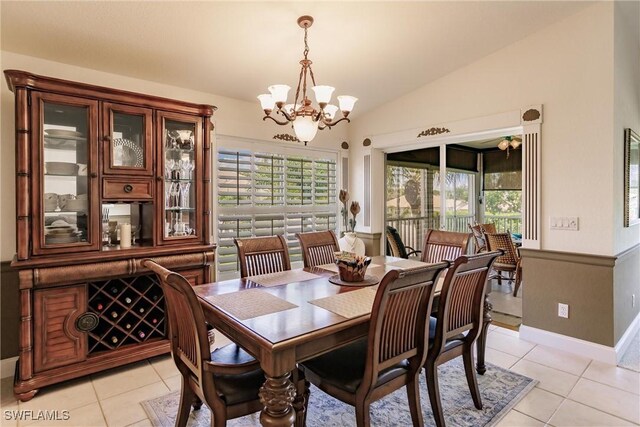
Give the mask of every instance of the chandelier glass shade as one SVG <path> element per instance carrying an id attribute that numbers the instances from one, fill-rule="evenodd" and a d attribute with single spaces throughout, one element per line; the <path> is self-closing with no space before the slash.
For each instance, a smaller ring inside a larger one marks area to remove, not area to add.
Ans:
<path id="1" fill-rule="evenodd" d="M 508 136 L 503 139 L 503 140 L 499 142 L 498 147 L 499 149 L 504 151 L 505 149 L 507 152 L 507 158 L 509 158 L 509 150 L 518 148 L 522 143 L 522 138 L 514 136 Z"/>
<path id="2" fill-rule="evenodd" d="M 357 97 L 343 95 L 337 97 L 338 105 L 330 104 L 335 88 L 331 86 L 316 84 L 312 68 L 312 61 L 308 59 L 309 48 L 307 41 L 307 30 L 313 23 L 313 18 L 309 16 L 301 16 L 297 21 L 299 26 L 305 30 L 304 40 L 305 48 L 303 52 L 303 58 L 300 62 L 301 68 L 295 94 L 294 102 L 286 105 L 290 86 L 282 84 L 268 86 L 269 93 L 257 96 L 265 113 L 263 120 L 271 119 L 279 125 L 286 125 L 291 124 L 298 139 L 306 144 L 314 138 L 318 130 L 329 128 L 343 121 L 349 122 L 348 114 L 353 110 Z M 307 85 L 309 81 L 318 107 L 312 106 L 312 102 L 307 95 Z M 271 116 L 275 108 L 275 115 L 283 116 L 279 119 Z M 337 111 L 341 111 L 342 117 L 336 119 Z"/>

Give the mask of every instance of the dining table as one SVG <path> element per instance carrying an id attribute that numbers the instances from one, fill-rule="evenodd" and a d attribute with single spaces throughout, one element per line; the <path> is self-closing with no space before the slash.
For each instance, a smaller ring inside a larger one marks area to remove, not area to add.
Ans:
<path id="1" fill-rule="evenodd" d="M 374 256 L 367 270 L 367 283 L 340 283 L 337 265 L 331 264 L 205 284 L 194 287 L 208 323 L 244 349 L 258 360 L 266 378 L 259 392 L 260 399 L 264 407 L 260 415 L 261 425 L 278 426 L 305 425 L 305 398 L 302 390 L 297 390 L 291 380 L 297 364 L 337 348 L 367 335 L 371 310 L 378 282 L 391 269 L 410 269 L 429 265 L 420 261 L 384 256 Z M 489 313 L 491 306 L 486 296 L 483 329 L 477 341 L 477 372 L 482 375 L 486 371 L 485 360 L 486 337 L 491 318 Z M 444 278 L 443 273 L 436 285 L 433 307 L 437 307 L 437 300 Z"/>

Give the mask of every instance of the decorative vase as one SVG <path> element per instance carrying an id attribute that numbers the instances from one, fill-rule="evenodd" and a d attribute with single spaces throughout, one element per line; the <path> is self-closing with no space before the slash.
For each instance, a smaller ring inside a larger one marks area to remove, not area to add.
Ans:
<path id="1" fill-rule="evenodd" d="M 344 236 L 338 241 L 340 249 L 343 251 L 354 253 L 357 255 L 364 256 L 365 254 L 365 245 L 363 241 L 359 238 L 355 232 L 346 232 Z"/>

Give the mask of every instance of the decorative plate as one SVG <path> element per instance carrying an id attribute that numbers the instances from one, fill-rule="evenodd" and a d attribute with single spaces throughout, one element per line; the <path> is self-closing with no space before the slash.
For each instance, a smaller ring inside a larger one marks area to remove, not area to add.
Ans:
<path id="1" fill-rule="evenodd" d="M 376 276 L 370 275 L 365 275 L 363 281 L 355 282 L 346 282 L 341 280 L 339 274 L 337 274 L 332 276 L 328 279 L 331 283 L 342 286 L 362 287 L 367 286 L 371 286 L 377 284 L 380 280 Z"/>
<path id="2" fill-rule="evenodd" d="M 118 156 L 119 152 L 121 152 L 121 164 L 114 164 L 117 166 L 127 166 L 139 168 L 142 168 L 144 164 L 144 154 L 142 148 L 131 140 L 119 138 L 113 141 L 114 158 Z"/>
<path id="3" fill-rule="evenodd" d="M 68 139 L 83 140 L 87 138 L 80 132 L 67 130 L 57 129 L 47 129 L 43 131 L 48 137 Z"/>

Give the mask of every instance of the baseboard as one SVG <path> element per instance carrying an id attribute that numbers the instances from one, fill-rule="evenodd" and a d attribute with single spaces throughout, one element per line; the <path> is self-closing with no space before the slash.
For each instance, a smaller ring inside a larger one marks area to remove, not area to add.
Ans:
<path id="1" fill-rule="evenodd" d="M 0 378 L 14 377 L 15 367 L 16 363 L 18 359 L 17 355 L 16 357 L 9 358 L 0 360 Z"/>
<path id="2" fill-rule="evenodd" d="M 616 365 L 617 363 L 616 348 L 595 343 L 531 327 L 525 325 L 521 325 L 519 332 L 520 339 L 550 347 L 567 352 L 599 361 L 605 363 Z"/>
<path id="3" fill-rule="evenodd" d="M 632 322 L 618 342 L 615 347 L 616 356 L 617 356 L 616 364 L 624 354 L 627 349 L 633 340 L 635 336 L 640 328 L 640 312 Z"/>

